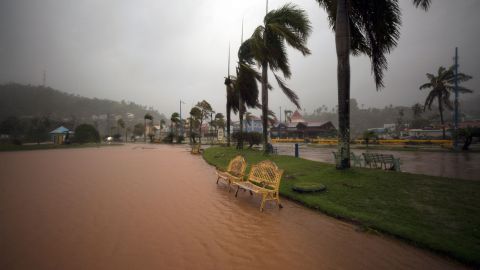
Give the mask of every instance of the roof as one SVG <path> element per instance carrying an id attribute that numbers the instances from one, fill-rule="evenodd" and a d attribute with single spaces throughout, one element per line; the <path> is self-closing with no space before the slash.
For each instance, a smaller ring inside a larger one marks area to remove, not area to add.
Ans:
<path id="1" fill-rule="evenodd" d="M 291 118 L 290 116 L 291 122 L 305 122 L 304 118 L 302 116 L 298 111 L 297 109 L 291 116 Z"/>
<path id="2" fill-rule="evenodd" d="M 63 126 L 61 126 L 56 129 L 50 132 L 50 134 L 62 134 L 70 132 L 71 131 Z"/>

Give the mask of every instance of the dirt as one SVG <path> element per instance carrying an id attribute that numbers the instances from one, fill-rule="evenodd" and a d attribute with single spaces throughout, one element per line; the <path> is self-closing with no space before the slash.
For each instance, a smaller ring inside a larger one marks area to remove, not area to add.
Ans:
<path id="1" fill-rule="evenodd" d="M 259 211 L 260 199 L 240 191 L 238 198 L 222 184 L 215 184 L 215 170 L 199 156 L 192 156 L 184 147 L 127 145 L 122 147 L 57 150 L 0 153 L 0 269 L 260 269 L 455 269 L 463 266 L 439 256 L 387 237 L 359 231 L 353 225 L 339 221 L 285 200 L 283 209 L 276 208 L 274 203 L 268 204 L 264 213 Z"/>

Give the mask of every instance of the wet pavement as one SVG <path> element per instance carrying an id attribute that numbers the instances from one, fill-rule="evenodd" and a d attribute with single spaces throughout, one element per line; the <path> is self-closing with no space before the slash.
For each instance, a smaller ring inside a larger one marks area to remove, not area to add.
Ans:
<path id="1" fill-rule="evenodd" d="M 480 180 L 480 153 L 464 152 L 455 153 L 445 152 L 432 152 L 410 151 L 370 150 L 370 152 L 386 154 L 391 154 L 400 159 L 401 163 L 401 171 L 406 172 L 446 177 L 473 180 Z M 303 144 L 299 148 L 299 156 L 306 159 L 330 163 L 334 163 L 332 151 L 337 151 L 336 147 L 314 147 Z M 280 143 L 282 144 L 275 144 L 280 155 L 289 155 L 294 156 L 294 144 Z M 355 154 L 360 155 L 367 150 L 351 149 Z"/>
<path id="2" fill-rule="evenodd" d="M 329 217 L 284 200 L 284 208 L 280 210 L 268 203 L 265 212 L 259 212 L 260 198 L 241 192 L 237 199 L 223 184 L 215 185 L 215 170 L 200 157 L 191 155 L 185 147 L 138 145 L 128 145 L 115 147 L 16 152 L 0 152 L 0 269 L 455 269 L 463 266 L 427 251 L 421 250 L 391 238 L 362 232 L 352 225 Z"/>

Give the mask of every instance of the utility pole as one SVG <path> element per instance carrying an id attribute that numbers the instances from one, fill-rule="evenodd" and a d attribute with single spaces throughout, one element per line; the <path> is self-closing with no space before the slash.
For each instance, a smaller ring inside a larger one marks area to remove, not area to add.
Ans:
<path id="1" fill-rule="evenodd" d="M 279 110 L 280 108 L 279 115 L 279 120 L 280 118 L 279 123 L 283 122 L 282 121 L 282 110 L 280 105 Z"/>
<path id="2" fill-rule="evenodd" d="M 46 72 L 44 69 L 43 74 L 43 87 L 46 87 Z"/>
<path id="3" fill-rule="evenodd" d="M 455 101 L 454 105 L 455 109 L 454 114 L 454 131 L 455 135 L 454 138 L 454 142 L 453 146 L 456 150 L 458 146 L 458 140 L 457 136 L 458 132 L 458 117 L 459 113 L 458 98 L 458 66 L 459 68 L 458 59 L 458 47 L 455 48 L 454 68 L 455 66 L 454 72 L 454 76 L 455 76 L 454 80 L 455 92 Z"/>

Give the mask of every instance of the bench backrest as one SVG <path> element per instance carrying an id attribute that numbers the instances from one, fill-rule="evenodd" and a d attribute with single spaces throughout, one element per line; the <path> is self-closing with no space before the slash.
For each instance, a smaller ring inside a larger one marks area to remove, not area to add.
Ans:
<path id="1" fill-rule="evenodd" d="M 259 184 L 263 187 L 274 190 L 278 191 L 282 175 L 284 171 L 278 168 L 276 164 L 269 160 L 265 160 L 261 162 L 252 166 L 248 179 L 248 180 Z"/>
<path id="2" fill-rule="evenodd" d="M 247 164 L 245 159 L 243 156 L 239 155 L 238 155 L 230 161 L 226 171 L 236 176 L 242 177 L 244 175 L 246 168 Z"/>

